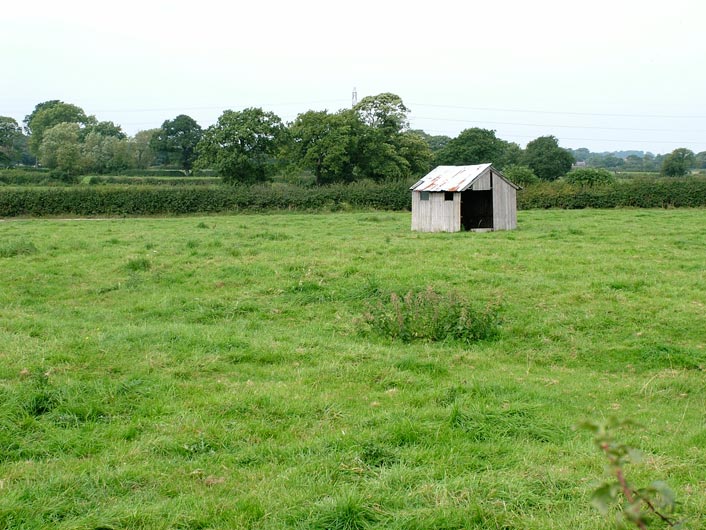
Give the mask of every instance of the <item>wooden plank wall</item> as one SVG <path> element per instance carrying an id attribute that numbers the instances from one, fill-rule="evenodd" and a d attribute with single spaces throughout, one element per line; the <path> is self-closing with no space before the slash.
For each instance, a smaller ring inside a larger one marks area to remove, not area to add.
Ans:
<path id="1" fill-rule="evenodd" d="M 436 192 L 430 193 L 428 202 L 420 200 L 420 192 L 412 191 L 412 230 L 423 232 L 456 232 L 461 230 L 461 200 L 460 193 L 454 193 L 454 197 L 453 201 L 445 201 L 445 192 Z"/>
<path id="2" fill-rule="evenodd" d="M 493 177 L 493 230 L 511 230 L 516 228 L 517 224 L 516 201 L 516 190 L 504 180 L 498 177 Z"/>

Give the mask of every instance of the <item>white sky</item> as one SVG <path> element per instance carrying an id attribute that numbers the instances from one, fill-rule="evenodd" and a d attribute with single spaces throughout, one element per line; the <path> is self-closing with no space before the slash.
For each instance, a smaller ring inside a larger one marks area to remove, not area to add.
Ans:
<path id="1" fill-rule="evenodd" d="M 664 153 L 683 146 L 697 152 L 706 150 L 706 3 L 701 0 L 609 0 L 458 1 L 412 2 L 360 0 L 347 3 L 318 0 L 260 0 L 240 1 L 124 0 L 120 2 L 39 0 L 7 3 L 0 10 L 0 114 L 21 120 L 40 102 L 56 98 L 82 107 L 88 114 L 120 124 L 128 134 L 154 127 L 184 112 L 206 127 L 214 123 L 223 110 L 259 106 L 289 121 L 303 111 L 349 107 L 354 86 L 359 98 L 384 92 L 397 93 L 411 110 L 411 127 L 452 136 L 469 127 L 495 128 L 498 137 L 523 145 L 540 135 L 555 134 L 563 147 L 587 147 L 594 151 L 633 149 Z"/>

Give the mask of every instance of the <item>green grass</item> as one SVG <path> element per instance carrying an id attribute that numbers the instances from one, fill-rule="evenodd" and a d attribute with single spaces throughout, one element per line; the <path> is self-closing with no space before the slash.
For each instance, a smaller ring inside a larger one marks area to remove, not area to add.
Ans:
<path id="1" fill-rule="evenodd" d="M 706 526 L 706 396 L 705 392 L 706 211 L 700 210 L 521 211 L 516 232 L 427 234 L 409 232 L 409 213 L 288 214 L 93 221 L 37 220 L 0 223 L 0 529 L 165 529 L 169 528 L 348 529 L 598 529 L 611 527 L 590 505 L 591 489 L 603 479 L 604 464 L 588 433 L 571 428 L 584 419 L 632 418 L 642 426 L 620 434 L 621 440 L 644 451 L 644 462 L 627 468 L 628 477 L 641 486 L 662 478 L 675 490 L 693 529 Z M 389 293 L 417 292 L 429 288 L 499 309 L 500 330 L 491 341 L 401 342 L 365 330 L 364 312 Z"/>

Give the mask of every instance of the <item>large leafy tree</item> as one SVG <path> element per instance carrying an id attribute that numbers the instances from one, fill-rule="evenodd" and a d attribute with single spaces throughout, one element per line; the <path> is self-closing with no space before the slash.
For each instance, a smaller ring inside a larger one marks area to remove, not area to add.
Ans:
<path id="1" fill-rule="evenodd" d="M 51 169 L 56 169 L 70 175 L 78 174 L 81 169 L 81 160 L 80 127 L 77 123 L 64 122 L 59 123 L 43 132 L 43 140 L 40 146 L 39 153 L 39 161 L 45 166 Z"/>
<path id="2" fill-rule="evenodd" d="M 152 138 L 158 134 L 162 129 L 150 129 L 146 130 L 138 131 L 133 138 L 129 139 L 131 158 L 132 156 L 132 165 L 139 169 L 144 169 L 150 166 L 155 161 L 155 153 L 151 146 Z"/>
<path id="3" fill-rule="evenodd" d="M 96 131 L 91 131 L 83 140 L 80 145 L 81 161 L 81 172 L 109 173 L 126 169 L 131 166 L 130 154 L 129 152 L 130 146 L 127 139 L 114 136 L 101 134 Z"/>
<path id="4" fill-rule="evenodd" d="M 356 113 L 348 110 L 332 114 L 325 111 L 309 111 L 298 115 L 289 128 L 290 141 L 288 150 L 290 158 L 301 167 L 312 171 L 318 184 L 322 184 L 339 181 L 350 181 L 354 179 L 355 162 L 359 136 L 362 125 Z"/>
<path id="5" fill-rule="evenodd" d="M 354 107 L 354 111 L 358 114 L 362 122 L 367 126 L 383 130 L 388 133 L 398 133 L 408 128 L 408 118 L 409 110 L 404 104 L 401 98 L 395 94 L 391 93 L 382 93 L 375 96 L 368 96 L 364 98 Z"/>
<path id="6" fill-rule="evenodd" d="M 673 177 L 678 177 L 687 175 L 696 162 L 696 158 L 694 154 L 691 150 L 684 148 L 678 148 L 673 151 L 670 154 L 666 155 L 662 163 L 661 173 L 666 176 Z"/>
<path id="7" fill-rule="evenodd" d="M 167 120 L 163 122 L 160 132 L 153 137 L 151 141 L 151 146 L 155 151 L 160 152 L 168 158 L 175 157 L 181 168 L 187 172 L 191 170 L 197 157 L 196 148 L 203 134 L 203 130 L 193 118 L 182 114 L 171 120 Z"/>
<path id="8" fill-rule="evenodd" d="M 15 119 L 10 117 L 0 116 L 0 165 L 10 165 L 20 161 L 22 154 L 22 147 L 24 135 L 21 128 Z"/>
<path id="9" fill-rule="evenodd" d="M 424 172 L 428 169 L 432 157 L 429 145 L 417 134 L 409 132 L 408 115 L 410 111 L 404 104 L 400 97 L 392 93 L 384 93 L 363 98 L 354 108 L 364 126 L 359 137 L 357 159 L 357 171 L 360 176 L 378 180 L 384 180 L 404 178 Z"/>
<path id="10" fill-rule="evenodd" d="M 226 183 L 253 183 L 266 180 L 277 171 L 277 156 L 285 140 L 286 130 L 280 118 L 272 112 L 267 112 L 260 108 L 248 108 L 241 111 L 225 110 L 216 123 L 205 131 L 197 149 L 199 167 L 215 169 L 223 178 Z"/>
<path id="11" fill-rule="evenodd" d="M 470 165 L 490 162 L 499 167 L 508 145 L 504 140 L 497 138 L 493 130 L 478 128 L 470 128 L 463 131 L 455 138 L 449 141 L 447 145 L 437 153 L 435 161 L 438 165 Z"/>
<path id="12" fill-rule="evenodd" d="M 543 136 L 529 142 L 526 147 L 524 159 L 525 165 L 529 166 L 540 179 L 548 181 L 552 181 L 564 175 L 570 170 L 575 158 L 566 150 L 560 147 L 557 139 L 553 136 Z"/>
<path id="13" fill-rule="evenodd" d="M 30 151 L 35 155 L 39 154 L 45 131 L 61 123 L 72 123 L 82 125 L 90 124 L 95 122 L 94 116 L 87 116 L 83 109 L 75 105 L 62 102 L 58 100 L 51 100 L 37 105 L 32 113 L 25 117 L 26 129 L 30 135 L 29 146 Z"/>

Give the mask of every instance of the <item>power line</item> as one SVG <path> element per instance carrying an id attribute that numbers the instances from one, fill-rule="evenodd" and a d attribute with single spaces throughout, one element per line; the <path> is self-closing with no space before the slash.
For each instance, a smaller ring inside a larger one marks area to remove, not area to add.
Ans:
<path id="1" fill-rule="evenodd" d="M 580 129 L 614 130 L 629 131 L 658 132 L 683 132 L 684 129 L 668 129 L 646 128 L 614 127 L 587 126 L 579 125 L 568 125 L 548 124 L 532 123 L 510 122 L 497 121 L 477 120 L 470 120 L 447 118 L 440 118 L 416 116 L 412 116 L 410 120 L 423 120 L 466 123 L 471 124 L 478 123 L 500 125 L 530 126 L 537 127 L 575 128 Z M 689 132 L 698 133 L 706 133 L 706 130 L 689 130 Z"/>
<path id="2" fill-rule="evenodd" d="M 618 117 L 643 118 L 657 118 L 680 119 L 706 119 L 705 115 L 678 115 L 656 114 L 607 113 L 573 112 L 509 108 L 482 107 L 432 104 L 420 103 L 410 103 L 410 105 L 414 105 L 422 107 L 427 107 L 457 109 L 481 111 L 506 112 L 543 114 L 581 116 Z"/>

